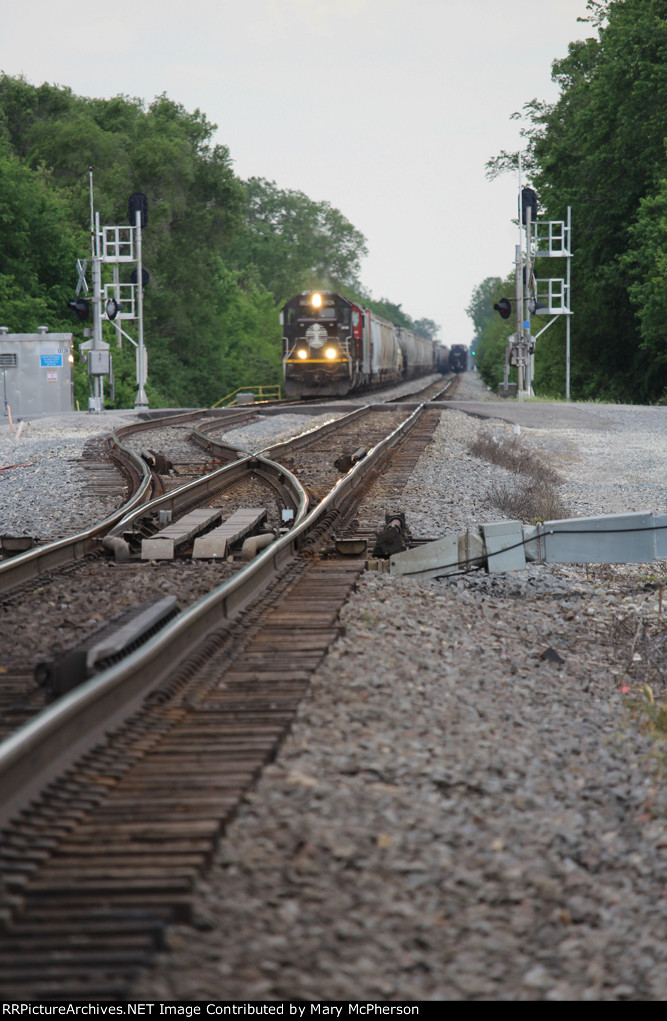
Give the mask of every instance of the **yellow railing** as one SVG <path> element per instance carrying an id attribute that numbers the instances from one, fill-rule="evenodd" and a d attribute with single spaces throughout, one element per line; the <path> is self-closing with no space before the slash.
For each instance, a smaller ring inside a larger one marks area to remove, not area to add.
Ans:
<path id="1" fill-rule="evenodd" d="M 227 395 L 211 406 L 213 408 L 229 404 L 234 404 L 239 403 L 236 395 L 243 394 L 252 394 L 257 400 L 252 402 L 263 402 L 282 399 L 281 389 L 280 385 L 261 386 L 250 386 L 240 387 Z M 250 401 L 242 403 L 251 403 Z"/>

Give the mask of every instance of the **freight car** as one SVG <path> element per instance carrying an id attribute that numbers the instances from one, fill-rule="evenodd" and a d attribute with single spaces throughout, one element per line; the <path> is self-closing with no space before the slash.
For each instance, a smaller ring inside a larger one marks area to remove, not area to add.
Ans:
<path id="1" fill-rule="evenodd" d="M 446 345 L 438 344 L 436 357 L 437 365 L 437 371 L 442 374 L 446 374 L 450 372 L 450 350 Z"/>
<path id="2" fill-rule="evenodd" d="M 402 327 L 398 327 L 341 295 L 326 291 L 305 291 L 291 298 L 282 308 L 284 385 L 287 394 L 297 396 L 343 396 L 351 392 L 393 383 L 435 372 L 438 367 L 437 343 Z"/>
<path id="3" fill-rule="evenodd" d="M 449 354 L 449 371 L 457 373 L 467 371 L 468 367 L 468 361 L 469 353 L 468 348 L 464 345 L 453 345 Z"/>

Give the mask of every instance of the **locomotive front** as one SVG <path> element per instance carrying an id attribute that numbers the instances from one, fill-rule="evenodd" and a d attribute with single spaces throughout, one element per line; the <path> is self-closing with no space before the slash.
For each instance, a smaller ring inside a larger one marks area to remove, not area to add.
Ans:
<path id="1" fill-rule="evenodd" d="M 342 396 L 354 387 L 358 352 L 363 337 L 363 319 L 361 310 L 347 299 L 329 291 L 305 291 L 289 300 L 284 306 L 281 314 L 283 329 L 283 361 L 285 390 L 288 395 L 309 396 Z"/>
<path id="2" fill-rule="evenodd" d="M 467 371 L 468 365 L 468 348 L 464 345 L 453 345 L 450 352 L 449 359 L 449 367 L 451 372 L 458 373 Z"/>

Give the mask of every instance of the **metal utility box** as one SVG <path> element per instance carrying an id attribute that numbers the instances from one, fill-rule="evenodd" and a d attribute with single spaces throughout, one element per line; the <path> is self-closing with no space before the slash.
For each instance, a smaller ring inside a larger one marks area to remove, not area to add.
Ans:
<path id="1" fill-rule="evenodd" d="M 0 396 L 2 400 L 2 414 L 6 415 L 9 406 L 13 418 L 25 418 L 35 414 L 66 412 L 74 411 L 73 392 L 73 368 L 70 359 L 73 348 L 73 333 L 49 333 L 46 327 L 39 327 L 37 332 L 32 334 L 11 334 L 6 327 L 0 327 Z"/>
<path id="2" fill-rule="evenodd" d="M 110 353 L 108 349 L 108 344 L 105 349 L 92 349 L 88 351 L 88 371 L 90 375 L 109 375 L 110 371 Z"/>

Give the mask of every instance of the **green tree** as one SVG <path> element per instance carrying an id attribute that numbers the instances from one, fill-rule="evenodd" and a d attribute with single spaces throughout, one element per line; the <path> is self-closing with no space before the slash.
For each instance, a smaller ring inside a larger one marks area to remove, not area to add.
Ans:
<path id="1" fill-rule="evenodd" d="M 482 379 L 494 391 L 503 379 L 507 344 L 509 336 L 515 328 L 514 318 L 502 319 L 492 307 L 501 298 L 514 293 L 515 281 L 513 276 L 503 281 L 500 277 L 487 277 L 473 292 L 467 312 L 473 323 L 476 336 L 475 355 L 475 363 Z M 516 378 L 515 370 L 512 370 L 511 380 Z"/>
<path id="2" fill-rule="evenodd" d="M 149 221 L 144 233 L 144 264 L 150 273 L 150 286 L 145 290 L 144 318 L 149 358 L 149 396 L 159 403 L 205 402 L 209 389 L 217 394 L 228 382 L 222 377 L 221 334 L 215 290 L 219 282 L 218 265 L 228 243 L 242 223 L 243 189 L 232 170 L 228 150 L 211 142 L 214 128 L 198 110 L 191 114 L 163 95 L 147 107 L 140 101 L 118 96 L 109 102 L 74 96 L 70 90 L 44 85 L 37 88 L 3 75 L 0 79 L 0 128 L 20 160 L 24 172 L 45 175 L 53 195 L 69 214 L 83 241 L 77 255 L 88 255 L 87 229 L 89 222 L 88 166 L 94 166 L 95 204 L 103 224 L 127 224 L 129 194 L 142 190 L 149 200 Z M 126 394 L 127 373 L 134 375 L 132 359 L 118 355 L 118 393 Z M 64 286 L 74 278 L 74 259 L 59 281 Z M 206 366 L 200 374 L 193 367 Z"/>
<path id="3" fill-rule="evenodd" d="M 252 177 L 245 184 L 245 228 L 236 239 L 231 249 L 231 256 L 238 267 L 255 266 L 261 282 L 273 295 L 277 303 L 281 304 L 299 291 L 314 287 L 329 287 L 340 290 L 344 286 L 359 286 L 358 278 L 361 260 L 367 253 L 366 243 L 362 234 L 352 226 L 342 213 L 327 202 L 316 202 L 300 191 L 280 189 L 275 182 Z"/>
<path id="4" fill-rule="evenodd" d="M 46 324 L 66 331 L 70 325 L 65 304 L 71 292 L 67 282 L 75 276 L 75 265 L 78 248 L 85 236 L 70 220 L 67 206 L 50 186 L 48 173 L 44 171 L 34 172 L 18 160 L 5 141 L 0 143 L 0 233 L 2 240 L 0 247 L 0 305 L 3 325 L 7 325 L 12 332 L 34 332 L 39 325 Z"/>
<path id="5" fill-rule="evenodd" d="M 362 292 L 358 271 L 367 246 L 362 235 L 328 202 L 316 202 L 300 192 L 279 189 L 275 182 L 254 178 L 244 184 L 234 175 L 228 149 L 213 142 L 215 128 L 198 109 L 191 113 L 163 94 L 150 103 L 120 95 L 110 100 L 82 98 L 66 88 L 0 75 L 0 225 L 4 242 L 0 252 L 0 299 L 3 321 L 14 330 L 31 330 L 43 322 L 53 329 L 71 329 L 81 338 L 81 328 L 66 310 L 73 293 L 76 258 L 90 258 L 89 167 L 94 172 L 94 205 L 103 226 L 127 224 L 129 194 L 142 191 L 148 197 L 149 219 L 143 234 L 143 262 L 151 277 L 144 293 L 144 321 L 148 363 L 147 395 L 152 406 L 207 405 L 241 385 L 279 382 L 281 371 L 279 305 L 294 293 L 312 286 Z M 134 348 L 126 340 L 119 349 L 112 326 L 104 325 L 104 339 L 112 345 L 117 406 L 132 405 L 136 389 Z M 75 362 L 75 395 L 84 407 L 89 383 L 81 360 Z M 397 305 L 381 303 L 401 314 L 404 326 L 413 324 Z M 103 266 L 105 283 L 111 279 L 111 268 Z"/>
<path id="6" fill-rule="evenodd" d="M 660 232 L 648 219 L 661 208 L 667 131 L 667 4 L 653 0 L 609 0 L 588 3 L 589 18 L 598 36 L 571 44 L 567 57 L 553 64 L 553 77 L 560 89 L 560 98 L 550 107 L 533 102 L 525 109 L 531 125 L 526 134 L 532 177 L 547 219 L 562 219 L 567 205 L 572 207 L 574 249 L 573 292 L 576 297 L 573 324 L 573 394 L 639 400 L 657 399 L 667 386 L 667 366 L 656 349 L 655 297 L 661 270 L 656 267 Z"/>
<path id="7" fill-rule="evenodd" d="M 667 398 L 667 178 L 658 183 L 655 193 L 642 200 L 636 222 L 630 226 L 628 247 L 621 259 L 621 267 L 626 272 L 629 283 L 628 292 L 639 321 L 641 339 L 636 360 L 637 368 L 636 388 L 643 398 L 659 399 L 663 404 Z"/>
<path id="8" fill-rule="evenodd" d="M 438 340 L 439 335 L 441 328 L 437 323 L 429 318 L 420 318 L 414 322 L 414 331 L 434 341 Z"/>

